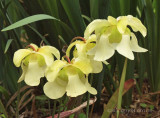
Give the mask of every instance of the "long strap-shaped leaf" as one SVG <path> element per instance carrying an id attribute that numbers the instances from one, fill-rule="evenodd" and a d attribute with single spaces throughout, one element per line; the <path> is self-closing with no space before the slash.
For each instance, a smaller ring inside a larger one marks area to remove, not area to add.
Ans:
<path id="1" fill-rule="evenodd" d="M 0 101 L 0 108 L 5 117 L 6 118 L 8 118 L 8 116 L 3 104 L 2 103 L 1 98 Z"/>
<path id="2" fill-rule="evenodd" d="M 106 106 L 105 105 L 104 111 L 101 118 L 109 118 L 110 115 L 116 106 L 117 105 L 117 101 L 119 90 L 120 89 L 117 89 L 110 99 Z M 132 87 L 136 84 L 136 81 L 133 79 L 129 79 L 124 83 L 124 87 L 122 95 L 123 95 Z"/>
<path id="3" fill-rule="evenodd" d="M 34 22 L 46 19 L 51 19 L 59 21 L 61 20 L 57 19 L 54 17 L 44 14 L 39 14 L 37 15 L 30 16 L 19 21 L 3 29 L 2 31 L 6 31 L 20 27 Z"/>

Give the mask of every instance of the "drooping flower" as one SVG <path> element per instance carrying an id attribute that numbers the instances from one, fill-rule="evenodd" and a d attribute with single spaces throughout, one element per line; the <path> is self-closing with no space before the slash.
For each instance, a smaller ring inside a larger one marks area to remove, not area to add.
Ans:
<path id="1" fill-rule="evenodd" d="M 46 67 L 52 64 L 54 60 L 53 55 L 58 59 L 60 59 L 60 54 L 58 50 L 54 47 L 50 46 L 43 46 L 39 48 L 38 47 L 38 46 L 34 44 L 30 44 L 28 47 L 28 49 L 20 49 L 14 53 L 13 61 L 16 67 L 20 67 L 21 65 L 22 71 L 23 71 L 21 76 L 18 81 L 19 82 L 23 81 L 24 80 L 26 84 L 30 85 L 31 86 L 35 86 L 39 85 L 41 76 L 42 77 L 44 77 L 44 74 Z"/>
<path id="2" fill-rule="evenodd" d="M 98 73 L 102 71 L 103 66 L 101 61 L 97 61 L 93 59 L 93 56 L 87 54 L 88 50 L 92 49 L 95 45 L 96 37 L 96 35 L 94 34 L 90 36 L 88 40 L 86 40 L 84 39 L 83 41 L 77 40 L 75 42 L 71 43 L 67 49 L 66 54 L 69 58 L 70 56 L 71 50 L 74 46 L 73 55 L 73 59 L 74 57 L 75 61 L 82 60 L 88 60 L 88 61 L 92 67 L 92 73 Z M 106 63 L 108 64 L 107 61 Z"/>
<path id="3" fill-rule="evenodd" d="M 108 59 L 114 55 L 116 49 L 121 55 L 122 55 L 130 59 L 130 60 L 134 60 L 134 57 L 133 52 L 146 52 L 147 50 L 139 46 L 138 43 L 137 39 L 135 35 L 127 26 L 130 26 L 134 32 L 135 32 L 139 31 L 145 38 L 147 32 L 145 27 L 138 18 L 129 15 L 127 16 L 123 16 L 119 17 L 116 19 L 110 16 L 109 15 L 108 20 L 101 20 L 99 19 L 95 20 L 88 25 L 85 31 L 84 36 L 87 39 L 89 39 L 89 36 L 95 34 L 97 37 L 96 46 L 89 51 L 88 54 L 94 56 L 94 60 L 101 61 Z"/>
<path id="4" fill-rule="evenodd" d="M 88 91 L 89 92 L 92 94 L 97 94 L 97 92 L 88 82 L 88 77 L 87 77 L 90 72 L 92 72 L 92 67 L 91 69 L 90 63 L 87 62 L 87 60 L 80 60 L 76 62 L 73 59 L 69 64 L 67 61 L 63 60 L 57 60 L 56 59 L 50 67 L 49 66 L 45 74 L 46 77 L 48 81 L 44 86 L 44 92 L 46 95 L 47 96 L 52 99 L 57 99 L 61 97 L 66 93 L 67 93 L 67 96 L 74 97 L 76 97 L 83 94 Z"/>

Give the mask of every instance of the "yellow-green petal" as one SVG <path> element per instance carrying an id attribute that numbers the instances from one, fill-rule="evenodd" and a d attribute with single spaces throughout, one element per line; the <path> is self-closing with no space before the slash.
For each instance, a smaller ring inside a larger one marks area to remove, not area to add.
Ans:
<path id="1" fill-rule="evenodd" d="M 88 78 L 87 77 L 83 79 L 85 79 L 85 86 L 88 92 L 94 95 L 98 94 L 97 93 L 97 90 L 95 88 L 91 87 L 91 86 L 88 82 Z"/>
<path id="2" fill-rule="evenodd" d="M 52 46 L 43 46 L 42 49 L 44 49 L 51 53 L 52 54 L 58 59 L 60 59 L 60 54 L 59 50 Z"/>
<path id="3" fill-rule="evenodd" d="M 112 16 L 108 16 L 108 20 L 111 24 L 112 25 L 116 25 L 117 24 L 117 20 L 113 17 Z"/>
<path id="4" fill-rule="evenodd" d="M 73 63 L 73 66 L 81 70 L 84 74 L 88 74 L 92 72 L 92 67 L 90 63 L 90 60 L 86 58 L 82 59 L 80 59 L 77 61 Z"/>
<path id="5" fill-rule="evenodd" d="M 121 17 L 119 17 L 118 20 L 117 28 L 118 30 L 121 34 L 125 33 L 128 23 L 127 17 L 125 16 Z"/>
<path id="6" fill-rule="evenodd" d="M 16 67 L 19 67 L 20 66 L 23 59 L 31 53 L 31 51 L 27 49 L 20 49 L 14 53 L 13 61 Z"/>
<path id="7" fill-rule="evenodd" d="M 92 36 L 91 34 L 87 40 L 86 39 L 86 44 L 88 44 L 88 43 L 96 41 L 96 37 L 98 37 L 94 34 L 92 34 Z"/>
<path id="8" fill-rule="evenodd" d="M 92 33 L 97 29 L 109 26 L 110 24 L 108 21 L 103 19 L 103 20 L 98 19 L 93 21 L 87 26 L 87 27 L 84 33 L 85 40 L 86 39 L 88 39 L 91 34 Z"/>
<path id="9" fill-rule="evenodd" d="M 93 71 L 92 69 L 92 73 L 100 73 L 102 71 L 103 67 L 102 62 L 93 60 L 93 58 L 91 58 L 90 61 Z"/>
<path id="10" fill-rule="evenodd" d="M 98 45 L 96 43 L 95 46 L 89 50 L 88 50 L 87 54 L 90 55 L 95 55 Z"/>
<path id="11" fill-rule="evenodd" d="M 96 43 L 96 35 L 94 34 L 92 34 L 86 42 L 86 52 L 87 52 L 95 47 Z"/>
<path id="12" fill-rule="evenodd" d="M 31 61 L 30 59 L 27 71 L 25 75 L 25 77 L 24 81 L 25 81 L 27 85 L 34 86 L 35 86 L 39 85 L 40 81 L 40 78 L 43 77 L 44 77 L 44 75 L 45 67 L 40 67 L 37 61 Z"/>
<path id="13" fill-rule="evenodd" d="M 130 36 L 128 35 L 122 35 L 122 39 L 120 43 L 117 45 L 116 49 L 118 52 L 119 53 L 124 56 L 130 59 L 130 60 L 134 60 L 134 56 L 132 50 L 131 51 L 130 40 Z"/>
<path id="14" fill-rule="evenodd" d="M 132 51 L 137 52 L 144 52 L 148 51 L 148 50 L 139 46 L 138 43 L 136 36 L 135 37 L 134 33 L 131 33 L 131 47 Z"/>
<path id="15" fill-rule="evenodd" d="M 94 60 L 99 61 L 106 61 L 104 60 L 108 59 L 113 56 L 113 55 L 115 51 L 113 47 L 111 45 L 108 40 L 108 35 L 101 35 L 100 39 L 97 43 L 96 45 L 98 46 L 96 48 Z"/>
<path id="16" fill-rule="evenodd" d="M 59 72 L 67 63 L 65 61 L 57 60 L 55 61 L 54 61 L 52 65 L 49 67 L 47 69 L 45 73 L 45 75 L 47 79 L 49 82 L 53 82 L 57 77 Z"/>
<path id="17" fill-rule="evenodd" d="M 47 96 L 51 99 L 56 99 L 60 98 L 64 95 L 66 91 L 66 85 L 68 84 L 64 81 L 58 78 L 56 80 L 52 82 L 48 82 L 44 85 L 43 89 L 46 96 Z"/>
<path id="18" fill-rule="evenodd" d="M 73 47 L 77 44 L 82 44 L 84 42 L 80 41 L 76 41 L 72 43 L 68 46 L 68 47 L 66 51 L 66 56 L 70 57 L 70 52 Z"/>
<path id="19" fill-rule="evenodd" d="M 85 85 L 80 79 L 78 74 L 74 74 L 76 75 L 68 75 L 68 84 L 66 88 L 67 96 L 74 97 L 76 97 L 83 94 L 87 91 Z"/>
<path id="20" fill-rule="evenodd" d="M 76 45 L 77 53 L 76 51 L 78 58 L 87 58 L 86 49 L 86 44 L 82 43 L 83 44 L 76 44 Z"/>
<path id="21" fill-rule="evenodd" d="M 112 28 L 110 28 L 111 32 L 108 38 L 110 44 L 111 43 L 119 43 L 121 41 L 122 37 L 122 35 L 118 30 L 116 26 L 112 26 Z"/>
<path id="22" fill-rule="evenodd" d="M 133 31 L 138 32 L 136 31 L 140 31 L 141 34 L 145 37 L 147 33 L 146 27 L 145 27 L 139 19 L 130 15 L 127 16 L 128 21 L 128 25 L 130 25 L 133 30 Z"/>
<path id="23" fill-rule="evenodd" d="M 27 71 L 28 67 L 23 65 L 23 63 L 21 66 L 22 70 L 22 74 L 19 79 L 18 82 L 18 83 L 24 80 L 25 79 L 25 75 Z"/>
<path id="24" fill-rule="evenodd" d="M 53 63 L 54 59 L 52 54 L 45 49 L 41 48 L 40 48 L 38 52 L 35 53 L 42 55 L 44 57 L 46 65 L 49 66 Z"/>

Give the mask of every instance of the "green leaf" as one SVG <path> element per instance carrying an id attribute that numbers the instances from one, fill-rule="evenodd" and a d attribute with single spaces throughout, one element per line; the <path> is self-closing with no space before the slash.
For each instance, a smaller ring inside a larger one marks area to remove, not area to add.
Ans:
<path id="1" fill-rule="evenodd" d="M 147 106 L 147 104 L 143 103 L 141 103 L 140 106 L 144 108 L 148 107 Z"/>
<path id="2" fill-rule="evenodd" d="M 0 101 L 0 108 L 2 112 L 5 116 L 5 118 L 8 118 L 8 116 L 4 106 L 1 100 Z"/>
<path id="3" fill-rule="evenodd" d="M 11 43 L 12 43 L 13 39 L 9 39 L 7 42 L 4 53 L 6 53 L 8 49 L 9 48 Z"/>
<path id="4" fill-rule="evenodd" d="M 153 110 L 154 109 L 154 105 L 149 105 L 150 110 Z"/>
<path id="5" fill-rule="evenodd" d="M 6 100 L 10 99 L 9 98 L 9 93 L 8 92 L 4 87 L 0 86 L 0 93 L 2 93 L 5 97 Z"/>
<path id="6" fill-rule="evenodd" d="M 120 0 L 120 5 L 121 15 L 128 15 L 130 12 L 130 0 Z"/>
<path id="7" fill-rule="evenodd" d="M 29 25 L 28 25 L 30 29 L 31 29 L 44 41 L 47 45 L 51 45 L 50 44 L 46 39 L 46 38 L 41 35 L 35 28 Z"/>
<path id="8" fill-rule="evenodd" d="M 85 114 L 84 113 L 80 113 L 78 116 L 78 118 L 87 118 Z"/>
<path id="9" fill-rule="evenodd" d="M 90 0 L 90 10 L 91 18 L 95 19 L 99 18 L 99 0 Z"/>
<path id="10" fill-rule="evenodd" d="M 118 95 L 119 89 L 117 89 L 112 96 L 108 102 L 104 109 L 104 111 L 102 115 L 102 118 L 109 118 L 109 117 L 112 112 L 112 110 L 113 112 L 115 107 L 116 107 Z M 134 79 L 130 79 L 125 82 L 123 91 L 122 95 L 124 95 L 129 89 L 135 85 L 135 80 Z"/>
<path id="11" fill-rule="evenodd" d="M 81 16 L 85 19 L 90 23 L 92 21 L 91 18 L 87 17 L 89 16 L 83 15 Z"/>
<path id="12" fill-rule="evenodd" d="M 36 15 L 30 16 L 19 21 L 3 29 L 2 31 L 6 31 L 20 27 L 26 25 L 30 23 L 34 23 L 33 22 L 42 20 L 47 19 L 51 19 L 59 21 L 59 20 L 54 17 L 47 15 L 43 14 L 40 14 Z"/>
<path id="13" fill-rule="evenodd" d="M 85 25 L 84 21 L 81 15 L 80 4 L 79 5 L 79 0 L 61 0 L 62 5 L 65 11 L 68 16 L 70 22 L 76 34 L 76 35 L 83 36 L 84 31 L 86 26 Z"/>
<path id="14" fill-rule="evenodd" d="M 36 96 L 35 99 L 40 101 L 44 101 L 48 100 L 48 97 L 44 96 L 46 95 L 42 95 L 40 96 Z"/>

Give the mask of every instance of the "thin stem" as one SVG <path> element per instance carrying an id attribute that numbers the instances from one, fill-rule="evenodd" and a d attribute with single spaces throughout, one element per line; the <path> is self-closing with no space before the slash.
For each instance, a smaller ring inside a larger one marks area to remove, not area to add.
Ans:
<path id="1" fill-rule="evenodd" d="M 29 45 L 25 47 L 28 48 L 28 47 L 33 49 L 33 51 L 37 51 L 36 50 L 32 45 Z"/>
<path id="2" fill-rule="evenodd" d="M 52 118 L 54 118 L 54 117 L 56 110 L 56 100 L 54 100 L 54 104 L 53 111 Z"/>
<path id="3" fill-rule="evenodd" d="M 127 57 L 125 60 L 123 69 L 121 77 L 119 89 L 118 98 L 117 112 L 117 118 L 119 117 L 119 110 L 121 109 L 122 97 L 124 85 L 126 75 L 127 63 Z"/>
<path id="4" fill-rule="evenodd" d="M 62 98 L 60 98 L 60 103 L 58 113 L 58 118 L 60 118 L 61 107 L 62 103 Z"/>
<path id="5" fill-rule="evenodd" d="M 89 118 L 92 118 L 92 115 L 95 103 L 93 103 L 92 106 L 91 111 L 89 115 Z"/>
<path id="6" fill-rule="evenodd" d="M 136 87 L 138 92 L 141 97 L 142 95 L 142 93 L 139 86 L 137 82 L 136 83 Z"/>
<path id="7" fill-rule="evenodd" d="M 71 63 L 71 62 L 68 56 L 64 55 L 66 56 L 63 56 L 64 59 L 65 57 L 70 65 Z"/>
<path id="8" fill-rule="evenodd" d="M 87 104 L 86 113 L 87 118 L 89 118 L 89 103 L 90 97 L 90 93 L 88 92 L 87 100 Z M 93 78 L 93 74 L 91 74 L 90 84 L 92 85 Z"/>
<path id="9" fill-rule="evenodd" d="M 78 36 L 79 37 L 74 37 L 71 41 L 70 43 L 74 42 L 75 40 L 80 39 L 85 42 L 86 42 L 86 39 L 82 37 Z"/>
<path id="10" fill-rule="evenodd" d="M 50 116 L 52 113 L 50 106 L 50 100 L 48 98 L 48 108 L 50 112 Z"/>
<path id="11" fill-rule="evenodd" d="M 16 111 L 16 118 L 19 118 L 19 107 L 18 109 L 20 98 L 20 88 L 21 84 L 19 82 L 18 84 L 18 94 L 17 98 Z"/>

